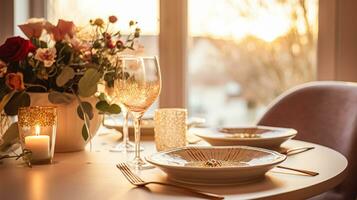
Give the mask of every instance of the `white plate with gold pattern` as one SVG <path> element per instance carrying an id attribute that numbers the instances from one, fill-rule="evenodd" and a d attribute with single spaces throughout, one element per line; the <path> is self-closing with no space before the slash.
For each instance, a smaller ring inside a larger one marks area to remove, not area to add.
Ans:
<path id="1" fill-rule="evenodd" d="M 277 152 L 270 150 L 253 147 L 241 146 L 206 147 L 202 146 L 198 147 L 184 147 L 156 153 L 145 158 L 148 162 L 158 167 L 166 173 L 169 179 L 179 182 L 192 184 L 207 185 L 223 185 L 250 182 L 264 177 L 265 173 L 286 159 L 286 156 Z"/>
<path id="2" fill-rule="evenodd" d="M 239 145 L 259 147 L 271 149 L 275 149 L 279 148 L 282 143 L 289 139 L 293 138 L 297 133 L 296 129 L 287 128 L 283 128 L 264 126 L 256 126 L 252 127 L 237 127 L 215 128 L 196 128 L 190 132 L 200 137 L 209 143 L 214 146 L 228 146 Z"/>

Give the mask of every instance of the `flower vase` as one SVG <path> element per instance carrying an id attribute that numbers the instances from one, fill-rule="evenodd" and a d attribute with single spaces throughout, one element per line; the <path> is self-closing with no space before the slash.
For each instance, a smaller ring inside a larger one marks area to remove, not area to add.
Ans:
<path id="1" fill-rule="evenodd" d="M 74 100 L 67 104 L 52 104 L 48 99 L 48 93 L 29 93 L 31 100 L 31 106 L 57 106 L 57 128 L 56 137 L 55 152 L 71 152 L 84 150 L 86 144 L 94 137 L 100 126 L 102 117 L 95 108 L 96 97 L 82 98 L 82 102 L 87 102 L 91 104 L 93 109 L 93 116 L 90 122 L 90 135 L 86 141 L 82 135 L 82 130 L 84 125 L 84 121 L 79 116 L 77 112 L 78 103 L 73 95 Z"/>

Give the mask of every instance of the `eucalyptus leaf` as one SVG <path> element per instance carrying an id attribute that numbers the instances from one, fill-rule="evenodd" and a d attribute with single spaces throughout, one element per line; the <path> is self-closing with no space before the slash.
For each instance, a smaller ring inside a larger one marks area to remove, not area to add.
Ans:
<path id="1" fill-rule="evenodd" d="M 104 80 L 106 81 L 107 87 L 114 87 L 114 82 L 116 78 L 116 72 L 108 72 L 110 73 L 106 73 L 104 76 Z"/>
<path id="2" fill-rule="evenodd" d="M 25 92 L 16 92 L 9 101 L 6 105 L 4 109 L 6 114 L 9 115 L 17 115 L 19 107 L 26 107 L 30 106 L 30 95 Z"/>
<path id="3" fill-rule="evenodd" d="M 67 104 L 71 103 L 74 99 L 75 98 L 71 95 L 66 93 L 56 92 L 58 91 L 51 91 L 48 95 L 48 99 L 51 103 L 56 104 Z"/>
<path id="4" fill-rule="evenodd" d="M 79 103 L 79 107 L 82 113 L 83 116 L 84 114 L 84 128 L 86 129 L 87 135 L 90 135 L 90 120 L 88 116 L 84 110 L 84 108 L 81 100 L 79 96 L 75 93 L 73 89 L 72 90 L 72 91 L 76 98 L 78 103 Z M 92 147 L 91 142 L 90 144 L 90 150 Z M 83 132 L 83 127 L 82 129 L 82 134 Z M 77 111 L 78 113 L 78 109 L 77 107 Z"/>
<path id="5" fill-rule="evenodd" d="M 57 76 L 56 82 L 57 86 L 61 87 L 65 85 L 67 82 L 75 77 L 75 72 L 72 67 L 67 66 L 65 67 L 64 67 L 58 77 Z"/>
<path id="6" fill-rule="evenodd" d="M 80 104 L 77 108 L 77 113 L 79 117 L 83 120 L 84 120 L 84 116 L 82 110 L 82 108 L 83 108 L 84 111 L 87 115 L 90 121 L 94 116 L 94 114 L 92 105 L 88 102 L 81 102 L 82 107 L 81 109 L 81 107 Z"/>
<path id="7" fill-rule="evenodd" d="M 105 101 L 106 97 L 104 93 L 100 93 L 100 96 L 99 94 L 98 98 L 100 101 Z"/>
<path id="8" fill-rule="evenodd" d="M 110 106 L 104 99 L 103 101 L 99 101 L 96 105 L 96 108 L 100 111 L 105 113 L 108 112 L 108 111 L 110 107 Z"/>
<path id="9" fill-rule="evenodd" d="M 97 92 L 97 84 L 100 79 L 102 75 L 100 72 L 95 69 L 91 68 L 89 69 L 88 69 L 80 80 L 78 84 L 79 90 L 79 95 L 83 97 L 89 97 L 93 95 Z"/>
<path id="10" fill-rule="evenodd" d="M 2 143 L 0 146 L 0 152 L 5 152 L 9 151 L 9 150 L 14 144 L 18 142 L 19 138 L 19 135 L 18 126 L 17 122 L 14 123 L 10 125 L 10 126 L 2 136 Z"/>
<path id="11" fill-rule="evenodd" d="M 120 105 L 119 107 L 117 104 L 113 104 L 111 105 L 110 106 L 108 112 L 111 114 L 119 114 L 121 111 Z"/>
<path id="12" fill-rule="evenodd" d="M 87 141 L 87 140 L 89 136 L 85 123 L 82 128 L 82 136 L 85 141 Z"/>

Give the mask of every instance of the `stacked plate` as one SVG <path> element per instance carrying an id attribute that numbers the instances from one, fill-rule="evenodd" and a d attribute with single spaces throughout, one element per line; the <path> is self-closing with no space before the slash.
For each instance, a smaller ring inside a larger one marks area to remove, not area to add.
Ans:
<path id="1" fill-rule="evenodd" d="M 236 127 L 214 128 L 194 128 L 189 131 L 203 139 L 212 145 L 207 147 L 201 146 L 190 146 L 156 153 L 146 158 L 148 162 L 158 167 L 167 174 L 169 179 L 183 183 L 205 185 L 221 185 L 243 183 L 254 181 L 263 178 L 266 172 L 285 160 L 286 156 L 270 149 L 278 149 L 283 142 L 294 137 L 297 133 L 295 129 L 261 126 L 256 126 L 252 127 Z"/>

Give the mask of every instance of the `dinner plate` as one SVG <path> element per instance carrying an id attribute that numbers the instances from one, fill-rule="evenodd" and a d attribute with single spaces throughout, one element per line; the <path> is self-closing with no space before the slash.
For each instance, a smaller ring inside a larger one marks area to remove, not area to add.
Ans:
<path id="1" fill-rule="evenodd" d="M 282 143 L 289 139 L 293 138 L 297 133 L 296 129 L 264 126 L 256 126 L 252 127 L 235 127 L 213 128 L 196 128 L 190 132 L 202 138 L 212 145 L 215 146 L 224 146 L 241 145 L 259 147 L 273 149 L 279 148 Z"/>
<path id="2" fill-rule="evenodd" d="M 286 159 L 286 156 L 274 151 L 260 148 L 243 146 L 226 146 L 216 147 L 212 146 L 208 147 L 200 146 L 202 147 L 184 147 L 180 148 L 156 153 L 145 158 L 150 163 L 158 167 L 166 173 L 171 180 L 183 183 L 205 185 L 221 185 L 245 183 L 257 180 L 264 177 L 265 173 Z"/>

